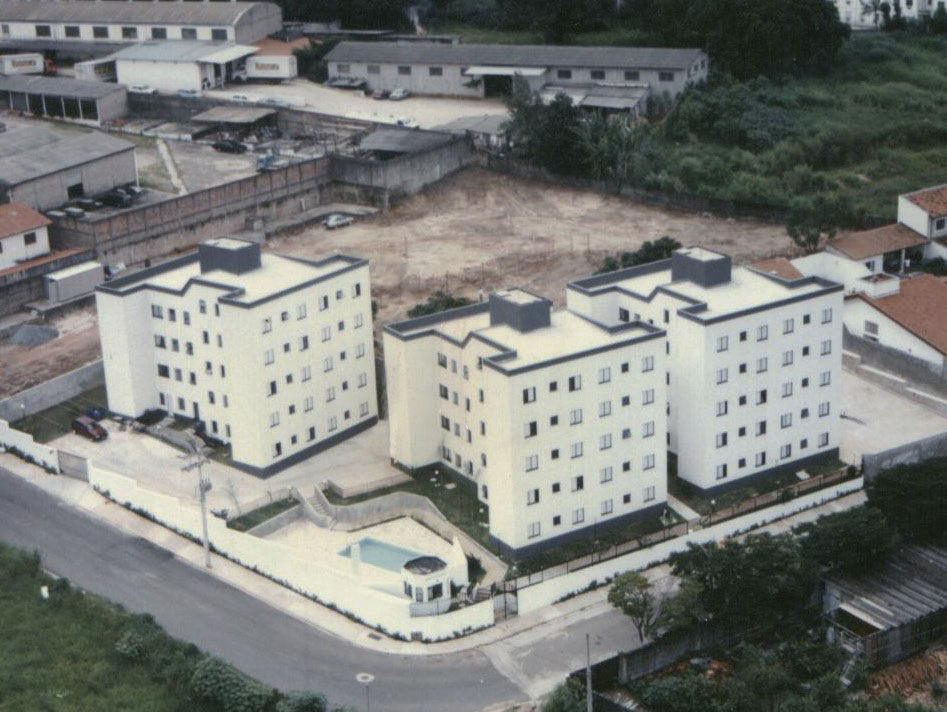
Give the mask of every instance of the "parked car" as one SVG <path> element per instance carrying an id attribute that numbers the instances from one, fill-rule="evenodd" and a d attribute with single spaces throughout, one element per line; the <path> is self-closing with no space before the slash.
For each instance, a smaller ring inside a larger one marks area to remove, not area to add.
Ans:
<path id="1" fill-rule="evenodd" d="M 335 213 L 328 216 L 323 222 L 326 229 L 334 229 L 346 226 L 354 222 L 354 218 L 350 216 L 337 213 Z"/>
<path id="2" fill-rule="evenodd" d="M 410 91 L 400 87 L 393 90 L 390 94 L 388 98 L 394 101 L 398 101 L 402 100 L 406 98 L 410 95 Z"/>
<path id="3" fill-rule="evenodd" d="M 77 434 L 95 441 L 100 441 L 108 438 L 108 432 L 103 426 L 88 416 L 82 415 L 73 420 L 72 425 L 72 430 Z"/>
<path id="4" fill-rule="evenodd" d="M 178 97 L 185 98 L 200 98 L 202 94 L 200 90 L 190 89 L 179 89 L 176 93 Z"/>
<path id="5" fill-rule="evenodd" d="M 88 417 L 96 421 L 102 420 L 107 416 L 108 412 L 105 408 L 97 406 L 89 408 L 85 410 L 83 414 Z"/>
<path id="6" fill-rule="evenodd" d="M 128 87 L 127 91 L 130 93 L 140 94 L 153 95 L 157 94 L 157 89 L 149 85 L 133 85 Z"/>
<path id="7" fill-rule="evenodd" d="M 221 139 L 212 143 L 212 146 L 216 151 L 228 153 L 241 154 L 247 152 L 247 147 L 240 142 L 233 139 Z"/>
<path id="8" fill-rule="evenodd" d="M 371 93 L 371 98 L 378 100 L 383 100 L 389 98 L 390 94 L 391 93 L 387 90 L 382 89 L 378 89 Z"/>
<path id="9" fill-rule="evenodd" d="M 231 98 L 232 101 L 239 102 L 250 102 L 251 100 L 247 95 L 243 94 L 234 94 Z"/>
<path id="10" fill-rule="evenodd" d="M 133 201 L 131 197 L 125 192 L 120 189 L 114 189 L 98 196 L 97 199 L 102 204 L 113 207 L 124 208 L 131 206 Z"/>

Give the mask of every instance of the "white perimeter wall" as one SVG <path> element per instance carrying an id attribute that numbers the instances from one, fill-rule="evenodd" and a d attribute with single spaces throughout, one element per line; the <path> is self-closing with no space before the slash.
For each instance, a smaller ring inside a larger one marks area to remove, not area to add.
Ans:
<path id="1" fill-rule="evenodd" d="M 168 62 L 129 60 L 117 59 L 116 64 L 117 82 L 126 86 L 147 85 L 162 91 L 176 91 L 180 89 L 193 89 L 199 91 L 203 88 L 201 82 L 202 76 L 199 63 L 195 62 Z"/>
<path id="2" fill-rule="evenodd" d="M 51 469 L 58 473 L 60 472 L 58 453 L 56 449 L 35 442 L 31 435 L 12 428 L 6 420 L 0 419 L 0 446 L 7 449 L 15 448 L 20 452 L 31 457 L 45 469 Z"/>
<path id="3" fill-rule="evenodd" d="M 776 505 L 693 532 L 607 561 L 518 590 L 518 613 L 522 615 L 555 602 L 567 595 L 577 593 L 587 588 L 593 580 L 600 584 L 606 580 L 626 571 L 640 570 L 665 561 L 674 553 L 685 551 L 689 543 L 702 544 L 719 540 L 750 529 L 791 515 L 861 489 L 863 485 L 863 478 L 859 477 L 813 493 L 799 497 L 787 503 Z"/>
<path id="4" fill-rule="evenodd" d="M 254 567 L 260 572 L 304 594 L 316 597 L 324 604 L 330 604 L 357 617 L 368 626 L 380 626 L 388 632 L 409 638 L 418 632 L 426 640 L 449 638 L 468 629 L 477 629 L 494 624 L 493 599 L 452 612 L 434 616 L 410 617 L 411 601 L 405 597 L 395 596 L 367 587 L 345 571 L 324 566 L 297 555 L 293 548 L 227 528 L 223 520 L 212 517 L 208 520 L 209 539 L 218 551 L 247 567 Z M 199 509 L 184 504 L 176 498 L 141 487 L 133 479 L 104 469 L 89 462 L 89 482 L 118 502 L 143 510 L 165 525 L 197 538 L 202 536 Z"/>

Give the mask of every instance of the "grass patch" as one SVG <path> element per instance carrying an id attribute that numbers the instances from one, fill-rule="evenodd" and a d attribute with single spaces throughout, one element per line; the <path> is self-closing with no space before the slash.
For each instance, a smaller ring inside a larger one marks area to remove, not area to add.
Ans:
<path id="1" fill-rule="evenodd" d="M 103 385 L 83 392 L 52 407 L 16 421 L 10 425 L 18 430 L 31 434 L 36 442 L 45 443 L 64 435 L 70 431 L 72 421 L 90 407 L 96 406 L 105 407 L 107 403 L 106 389 Z"/>
<path id="2" fill-rule="evenodd" d="M 295 507 L 299 504 L 295 499 L 287 498 L 288 499 L 277 500 L 233 519 L 227 522 L 228 528 L 243 532 L 247 531 L 278 515 Z"/>

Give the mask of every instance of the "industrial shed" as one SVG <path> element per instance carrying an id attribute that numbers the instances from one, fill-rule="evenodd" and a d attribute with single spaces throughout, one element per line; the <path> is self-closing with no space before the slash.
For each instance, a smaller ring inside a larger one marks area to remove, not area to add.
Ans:
<path id="1" fill-rule="evenodd" d="M 885 666 L 919 652 L 935 641 L 943 640 L 947 631 L 947 549 L 934 546 L 907 545 L 890 554 L 886 563 L 879 571 L 857 576 L 831 576 L 826 578 L 823 600 L 823 609 L 830 627 L 830 635 L 851 653 L 862 657 L 869 666 Z"/>
<path id="2" fill-rule="evenodd" d="M 381 160 L 386 160 L 410 153 L 424 152 L 446 145 L 455 139 L 451 134 L 417 129 L 379 129 L 361 139 L 358 146 L 360 152 Z"/>
<path id="3" fill-rule="evenodd" d="M 199 91 L 204 89 L 222 87 L 234 81 L 236 75 L 246 75 L 246 59 L 257 51 L 258 47 L 220 42 L 184 41 L 149 41 L 125 48 L 111 55 L 115 62 L 118 83 L 129 86 L 146 85 L 165 91 L 177 91 L 183 89 Z"/>
<path id="4" fill-rule="evenodd" d="M 17 75 L 13 76 L 0 76 L 0 108 L 31 113 L 38 116 L 83 120 L 99 125 L 107 121 L 125 116 L 127 112 L 127 92 L 125 87 L 101 82 L 42 76 Z"/>
<path id="5" fill-rule="evenodd" d="M 282 15 L 279 6 L 268 2 L 195 2 L 187 0 L 115 0 L 107 2 L 82 0 L 0 0 L 0 45 L 17 49 L 53 50 L 74 56 L 99 56 L 124 45 L 153 40 L 213 40 L 248 44 L 260 40 L 282 28 Z"/>
<path id="6" fill-rule="evenodd" d="M 38 210 L 47 210 L 58 207 L 72 199 L 98 194 L 118 186 L 135 183 L 137 179 L 134 145 L 96 130 L 85 134 L 60 135 L 43 128 L 23 128 L 0 134 L 0 162 L 3 166 L 3 178 L 7 185 L 8 199 L 23 202 Z"/>
<path id="7" fill-rule="evenodd" d="M 366 81 L 372 89 L 392 89 L 402 87 L 419 94 L 479 97 L 509 94 L 514 76 L 521 76 L 533 91 L 540 91 L 548 85 L 565 86 L 644 87 L 648 93 L 677 95 L 688 86 L 707 78 L 708 56 L 698 49 L 600 47 L 371 42 L 341 42 L 326 55 L 331 79 L 345 78 Z"/>

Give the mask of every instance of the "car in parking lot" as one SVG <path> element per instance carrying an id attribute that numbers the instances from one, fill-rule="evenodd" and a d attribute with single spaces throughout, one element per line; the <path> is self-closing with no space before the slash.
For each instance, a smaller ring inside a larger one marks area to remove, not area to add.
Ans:
<path id="1" fill-rule="evenodd" d="M 400 87 L 393 90 L 390 94 L 388 98 L 394 101 L 399 101 L 407 98 L 411 93 L 406 89 Z"/>
<path id="2" fill-rule="evenodd" d="M 250 102 L 251 100 L 247 95 L 243 94 L 235 94 L 231 96 L 231 100 L 237 102 Z"/>
<path id="3" fill-rule="evenodd" d="M 338 213 L 333 213 L 322 222 L 326 229 L 337 229 L 348 225 L 354 222 L 354 218 L 351 216 L 345 215 Z"/>
<path id="4" fill-rule="evenodd" d="M 268 96 L 262 98 L 257 101 L 258 104 L 272 106 L 287 108 L 293 106 L 290 102 L 278 97 Z"/>
<path id="5" fill-rule="evenodd" d="M 371 95 L 372 99 L 380 100 L 387 99 L 390 95 L 390 91 L 382 89 L 378 89 L 373 91 Z"/>
<path id="6" fill-rule="evenodd" d="M 127 90 L 129 93 L 140 94 L 152 95 L 157 94 L 157 89 L 149 85 L 135 85 L 129 86 Z"/>
<path id="7" fill-rule="evenodd" d="M 179 89 L 176 93 L 178 97 L 185 98 L 200 98 L 202 94 L 200 90 L 192 89 Z"/>
<path id="8" fill-rule="evenodd" d="M 95 441 L 102 441 L 108 437 L 108 432 L 103 426 L 88 416 L 82 415 L 72 421 L 72 431 L 79 435 Z"/>
<path id="9" fill-rule="evenodd" d="M 245 153 L 247 151 L 247 147 L 243 144 L 233 139 L 221 139 L 212 143 L 212 146 L 216 151 L 221 152 L 239 154 Z"/>

